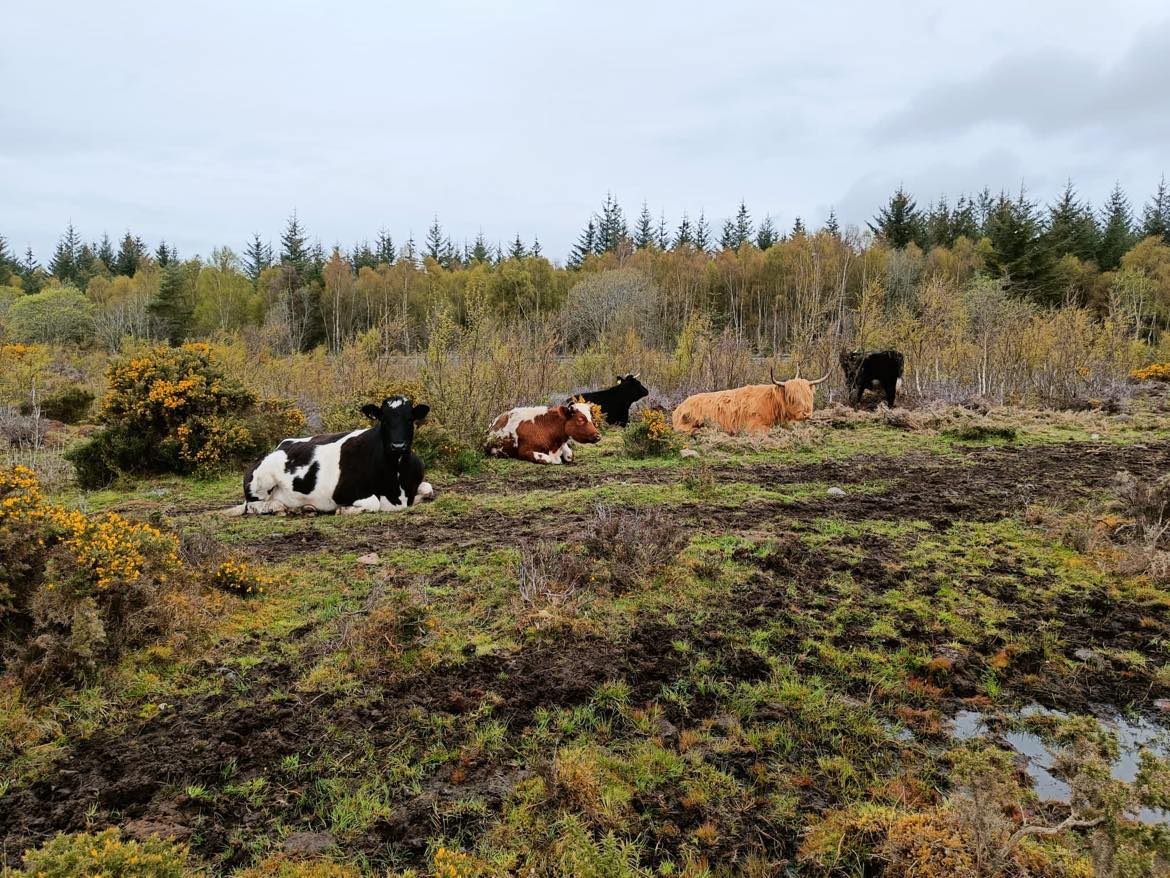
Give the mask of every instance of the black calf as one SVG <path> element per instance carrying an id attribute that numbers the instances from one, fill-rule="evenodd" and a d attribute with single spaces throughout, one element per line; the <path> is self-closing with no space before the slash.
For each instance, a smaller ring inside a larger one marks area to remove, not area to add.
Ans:
<path id="1" fill-rule="evenodd" d="M 609 388 L 579 394 L 575 397 L 600 406 L 607 423 L 623 427 L 628 423 L 630 406 L 648 395 L 648 390 L 641 384 L 636 375 L 629 374 L 625 376 L 617 376 L 617 384 Z"/>
<path id="2" fill-rule="evenodd" d="M 857 351 L 840 353 L 840 363 L 845 375 L 851 401 L 856 405 L 860 403 L 866 389 L 879 389 L 883 392 L 888 406 L 893 407 L 903 372 L 904 356 L 896 350 L 886 350 L 871 352 Z"/>

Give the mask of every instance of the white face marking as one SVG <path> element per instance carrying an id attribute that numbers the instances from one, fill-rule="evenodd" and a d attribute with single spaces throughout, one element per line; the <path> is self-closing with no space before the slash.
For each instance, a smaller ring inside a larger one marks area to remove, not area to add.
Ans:
<path id="1" fill-rule="evenodd" d="M 392 400 L 389 404 L 389 408 L 395 408 L 399 407 L 405 403 L 405 400 L 401 398 L 397 398 Z"/>
<path id="2" fill-rule="evenodd" d="M 588 403 L 574 403 L 573 408 L 585 415 L 588 421 L 591 423 L 593 422 L 592 413 L 592 409 Z"/>

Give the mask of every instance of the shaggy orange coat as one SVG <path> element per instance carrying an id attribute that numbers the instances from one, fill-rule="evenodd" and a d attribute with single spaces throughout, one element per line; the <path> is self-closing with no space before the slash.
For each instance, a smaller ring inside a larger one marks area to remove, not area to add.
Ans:
<path id="1" fill-rule="evenodd" d="M 812 382 L 805 379 L 795 378 L 778 384 L 752 385 L 733 389 L 696 394 L 687 398 L 673 411 L 672 424 L 676 431 L 692 434 L 702 426 L 712 427 L 731 434 L 766 431 L 775 426 L 808 419 L 813 412 L 815 390 Z"/>

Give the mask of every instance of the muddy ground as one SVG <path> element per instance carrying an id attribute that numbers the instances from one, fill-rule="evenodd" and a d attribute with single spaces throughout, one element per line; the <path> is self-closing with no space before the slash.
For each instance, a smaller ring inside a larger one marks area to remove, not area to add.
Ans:
<path id="1" fill-rule="evenodd" d="M 354 738 L 377 750 L 397 747 L 405 730 L 432 713 L 458 717 L 480 711 L 489 699 L 512 741 L 524 735 L 538 709 L 583 705 L 606 680 L 626 681 L 632 703 L 648 703 L 686 674 L 691 659 L 671 647 L 683 639 L 712 661 L 717 675 L 732 682 L 766 678 L 769 664 L 725 634 L 763 629 L 779 616 L 827 614 L 826 579 L 842 570 L 873 592 L 892 588 L 890 568 L 905 546 L 881 536 L 855 540 L 848 552 L 812 551 L 799 539 L 804 523 L 825 516 L 848 522 L 920 520 L 941 531 L 958 522 L 992 522 L 1021 515 L 1029 504 L 1074 505 L 1099 493 L 1124 469 L 1148 479 L 1170 471 L 1170 442 L 1135 446 L 1076 444 L 973 447 L 953 457 L 917 453 L 895 458 L 876 456 L 795 466 L 710 466 L 710 479 L 777 488 L 813 483 L 844 488 L 844 498 L 817 492 L 789 502 L 756 500 L 734 508 L 687 503 L 664 507 L 662 512 L 689 534 L 753 533 L 774 542 L 767 553 L 740 552 L 735 558 L 755 571 L 715 604 L 703 624 L 645 619 L 621 640 L 569 632 L 508 654 L 481 655 L 404 674 L 368 677 L 361 700 L 298 691 L 293 685 L 306 668 L 268 657 L 236 685 L 172 704 L 152 719 L 117 724 L 79 741 L 51 775 L 0 798 L 0 851 L 8 861 L 55 833 L 111 824 L 185 839 L 223 871 L 250 860 L 244 841 L 262 837 L 273 821 L 308 830 L 312 785 L 282 762 L 297 754 L 342 756 Z M 363 516 L 344 528 L 322 528 L 314 518 L 298 519 L 289 533 L 260 534 L 243 547 L 254 559 L 270 562 L 325 553 L 362 553 L 400 546 L 451 552 L 527 544 L 536 538 L 571 543 L 594 515 L 589 507 L 444 518 Z M 427 842 L 439 833 L 472 844 L 519 783 L 550 772 L 550 765 L 484 761 L 440 767 L 423 779 L 419 790 L 396 801 L 393 817 L 378 820 L 345 845 L 377 865 L 424 865 Z M 1020 627 L 1042 616 L 1061 616 L 1068 650 L 1112 646 L 1147 653 L 1157 632 L 1143 631 L 1136 609 L 1114 606 L 1029 607 L 1024 569 L 995 571 L 1020 583 Z M 463 496 L 625 483 L 671 483 L 685 477 L 678 467 L 598 473 L 580 464 L 548 476 L 535 470 L 465 479 L 445 490 Z M 1020 696 L 1065 708 L 1140 700 L 1150 689 L 1149 675 L 1104 668 L 1096 677 L 1059 691 L 1019 679 Z M 728 723 L 718 699 L 696 697 L 684 711 L 665 705 L 659 735 L 669 743 L 685 725 L 718 731 Z M 792 858 L 798 839 L 748 809 L 734 844 L 749 844 L 779 860 Z M 993 655 L 1002 643 L 977 644 L 938 685 L 946 700 L 974 696 L 981 671 L 976 657 Z M 261 777 L 275 780 L 261 802 L 220 796 L 210 801 L 188 795 L 192 785 L 221 786 L 227 764 L 238 782 Z M 698 819 L 674 802 L 650 797 L 635 804 L 652 824 L 668 823 L 685 833 Z M 746 778 L 755 757 L 720 754 L 720 769 Z M 213 654 L 190 669 L 194 676 L 232 673 Z M 799 665 L 804 647 L 795 635 L 773 646 Z M 821 793 L 811 788 L 802 792 L 802 806 L 816 811 Z M 473 795 L 485 809 L 465 814 L 454 806 Z M 848 692 L 882 706 L 884 694 L 871 691 Z M 863 633 L 847 629 L 838 636 L 842 649 Z M 671 839 L 658 839 L 660 856 L 671 853 Z M 877 483 L 882 489 L 862 494 L 860 487 Z M 313 635 L 308 625 L 289 640 Z"/>

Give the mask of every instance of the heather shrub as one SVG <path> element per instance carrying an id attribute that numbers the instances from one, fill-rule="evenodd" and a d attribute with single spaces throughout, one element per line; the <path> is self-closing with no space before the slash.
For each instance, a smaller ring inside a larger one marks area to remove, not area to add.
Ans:
<path id="1" fill-rule="evenodd" d="M 70 386 L 57 391 L 45 397 L 40 403 L 41 416 L 68 424 L 79 424 L 88 414 L 95 399 L 94 394 L 80 387 Z M 22 414 L 31 414 L 31 406 L 22 406 Z"/>
<path id="2" fill-rule="evenodd" d="M 627 455 L 636 458 L 663 456 L 677 453 L 682 444 L 680 437 L 672 428 L 664 412 L 652 409 L 643 409 L 629 424 L 623 434 L 623 446 Z"/>
<path id="3" fill-rule="evenodd" d="M 181 587 L 177 539 L 151 526 L 126 520 L 117 514 L 90 516 L 47 503 L 32 471 L 20 467 L 0 470 L 0 550 L 7 562 L 0 567 L 0 661 L 20 672 L 28 684 L 72 680 L 117 657 L 126 649 L 155 638 L 175 627 L 176 621 L 167 599 Z"/>
<path id="4" fill-rule="evenodd" d="M 595 516 L 591 532 L 585 537 L 584 545 L 591 554 L 605 561 L 608 567 L 611 581 L 621 589 L 631 588 L 654 576 L 673 560 L 686 544 L 686 536 L 682 529 L 660 509 L 632 510 L 615 509 L 600 505 L 595 508 Z"/>
<path id="5" fill-rule="evenodd" d="M 98 834 L 84 833 L 57 836 L 38 849 L 26 852 L 24 857 L 25 869 L 20 875 L 30 878 L 154 878 L 192 878 L 203 873 L 190 858 L 187 846 L 152 837 L 142 841 L 123 841 L 117 828 L 109 828 Z"/>
<path id="6" fill-rule="evenodd" d="M 76 466 L 78 481 L 87 489 L 108 484 L 121 472 L 177 472 L 209 471 L 259 455 L 281 439 L 301 431 L 304 417 L 286 402 L 259 399 L 239 382 L 227 376 L 211 354 L 209 345 L 190 344 L 177 348 L 158 347 L 112 363 L 107 372 L 108 389 L 100 405 L 99 420 L 105 428 L 87 442 L 70 450 L 68 457 Z"/>

